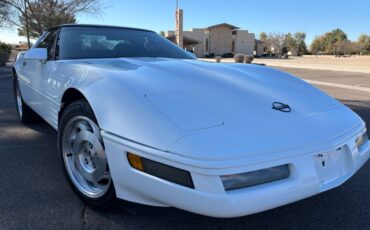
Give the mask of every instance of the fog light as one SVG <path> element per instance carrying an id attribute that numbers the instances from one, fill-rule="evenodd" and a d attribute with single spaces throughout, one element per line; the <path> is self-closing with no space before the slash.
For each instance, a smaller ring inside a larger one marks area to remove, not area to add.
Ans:
<path id="1" fill-rule="evenodd" d="M 190 173 L 187 171 L 157 162 L 144 158 L 132 153 L 127 153 L 127 157 L 131 167 L 148 174 L 183 186 L 191 188 L 194 188 L 193 182 Z"/>
<path id="2" fill-rule="evenodd" d="M 240 174 L 229 175 L 221 176 L 221 177 L 225 190 L 231 190 L 248 187 L 252 186 L 266 183 L 283 179 L 288 178 L 290 174 L 288 165 L 283 165 L 259 170 Z"/>

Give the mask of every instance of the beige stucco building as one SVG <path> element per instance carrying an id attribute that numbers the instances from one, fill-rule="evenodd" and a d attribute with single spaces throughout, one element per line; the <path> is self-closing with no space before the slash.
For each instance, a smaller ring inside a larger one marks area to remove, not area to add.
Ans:
<path id="1" fill-rule="evenodd" d="M 192 51 L 199 57 L 203 57 L 212 54 L 217 55 L 221 55 L 230 53 L 235 54 L 239 53 L 242 54 L 253 55 L 255 44 L 255 33 L 250 33 L 246 30 L 241 30 L 238 27 L 225 23 L 204 28 L 198 28 L 183 32 L 183 38 L 184 48 L 190 51 Z M 169 31 L 165 34 L 168 39 L 174 42 L 176 41 L 175 35 L 174 31 Z"/>

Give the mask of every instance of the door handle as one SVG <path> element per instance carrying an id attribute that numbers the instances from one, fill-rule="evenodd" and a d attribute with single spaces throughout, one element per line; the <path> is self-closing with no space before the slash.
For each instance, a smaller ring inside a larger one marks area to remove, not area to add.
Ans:
<path id="1" fill-rule="evenodd" d="M 24 61 L 22 64 L 24 65 L 22 66 L 24 66 L 28 63 Z"/>

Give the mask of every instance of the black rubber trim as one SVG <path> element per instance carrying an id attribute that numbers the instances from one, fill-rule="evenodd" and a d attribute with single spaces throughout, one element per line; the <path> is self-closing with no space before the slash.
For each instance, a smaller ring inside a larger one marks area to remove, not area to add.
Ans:
<path id="1" fill-rule="evenodd" d="M 144 158 L 141 157 L 142 162 L 144 170 L 144 172 L 148 174 L 162 179 L 176 184 L 184 186 L 189 188 L 194 189 L 194 186 L 192 178 L 190 172 L 167 165 L 157 162 Z"/>

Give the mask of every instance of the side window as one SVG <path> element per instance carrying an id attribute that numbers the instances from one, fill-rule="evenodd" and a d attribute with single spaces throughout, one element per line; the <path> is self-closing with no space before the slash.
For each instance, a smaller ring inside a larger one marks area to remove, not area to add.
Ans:
<path id="1" fill-rule="evenodd" d="M 54 42 L 57 35 L 57 31 L 59 30 L 53 30 L 49 32 L 45 35 L 45 36 L 39 43 L 36 47 L 37 48 L 47 48 L 48 58 L 50 59 L 52 57 L 53 49 Z"/>

